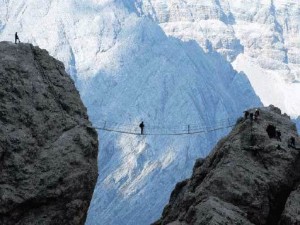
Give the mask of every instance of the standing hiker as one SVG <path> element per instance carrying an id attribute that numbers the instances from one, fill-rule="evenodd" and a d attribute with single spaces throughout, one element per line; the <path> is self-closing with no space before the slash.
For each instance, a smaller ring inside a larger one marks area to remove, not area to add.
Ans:
<path id="1" fill-rule="evenodd" d="M 254 114 L 254 120 L 257 120 L 260 114 L 259 110 L 257 108 Z"/>
<path id="2" fill-rule="evenodd" d="M 144 133 L 144 123 L 142 121 L 139 126 L 141 130 L 141 135 L 145 134 Z"/>
<path id="3" fill-rule="evenodd" d="M 18 35 L 16 31 L 15 36 L 15 44 L 17 44 L 17 42 L 20 43 L 20 40 Z"/>
<path id="4" fill-rule="evenodd" d="M 244 111 L 244 118 L 245 120 L 248 119 L 249 113 L 248 111 Z"/>

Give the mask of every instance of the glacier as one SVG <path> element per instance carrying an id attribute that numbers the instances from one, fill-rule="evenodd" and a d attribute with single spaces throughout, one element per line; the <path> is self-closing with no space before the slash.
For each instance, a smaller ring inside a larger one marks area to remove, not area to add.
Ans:
<path id="1" fill-rule="evenodd" d="M 188 125 L 195 128 L 214 127 L 234 121 L 241 115 L 244 109 L 261 105 L 260 97 L 264 104 L 275 104 L 295 118 L 300 114 L 299 97 L 299 61 L 297 61 L 299 22 L 298 4 L 288 0 L 274 1 L 259 0 L 253 1 L 220 1 L 174 0 L 170 1 L 158 0 L 69 0 L 65 1 L 51 0 L 0 0 L 0 40 L 12 40 L 17 30 L 22 41 L 32 43 L 46 49 L 54 56 L 64 62 L 78 89 L 94 126 L 107 126 L 138 131 L 139 122 L 144 121 L 146 131 L 170 132 L 186 130 Z M 86 225 L 142 225 L 151 223 L 159 217 L 176 183 L 190 175 L 195 159 L 206 156 L 219 139 L 228 133 L 228 129 L 194 135 L 172 136 L 139 136 L 99 131 L 100 148 L 99 153 L 99 176 L 87 220 Z M 292 9 L 286 22 L 288 29 L 278 29 L 284 18 L 283 11 L 287 7 Z"/>

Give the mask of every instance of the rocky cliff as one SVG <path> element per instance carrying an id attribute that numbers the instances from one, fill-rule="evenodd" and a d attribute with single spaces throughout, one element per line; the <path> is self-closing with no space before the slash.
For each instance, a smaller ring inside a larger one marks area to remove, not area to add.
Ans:
<path id="1" fill-rule="evenodd" d="M 165 207 L 162 217 L 155 225 L 210 225 L 214 224 L 269 225 L 300 225 L 300 152 L 297 148 L 297 142 L 300 148 L 300 139 L 297 135 L 296 128 L 288 116 L 281 114 L 280 110 L 274 107 L 260 109 L 260 115 L 257 121 L 252 122 L 248 119 L 240 119 L 233 130 L 227 137 L 220 141 L 210 155 L 204 160 L 198 160 L 194 168 L 192 177 L 178 184 L 171 195 L 169 204 Z M 281 132 L 281 141 L 277 137 L 272 138 L 272 129 L 267 133 L 267 128 L 270 124 Z M 296 137 L 296 149 L 288 145 L 291 137 Z"/>
<path id="2" fill-rule="evenodd" d="M 0 42 L 0 174 L 0 225 L 62 224 L 84 224 L 86 215 L 92 196 L 97 177 L 97 153 L 98 149 L 97 134 L 90 126 L 86 110 L 72 81 L 65 71 L 62 63 L 49 56 L 48 52 L 28 44 L 13 44 L 6 42 Z"/>

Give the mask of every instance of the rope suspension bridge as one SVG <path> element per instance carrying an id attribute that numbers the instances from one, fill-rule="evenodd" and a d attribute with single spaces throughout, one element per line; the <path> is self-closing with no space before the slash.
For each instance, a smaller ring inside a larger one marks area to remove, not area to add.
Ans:
<path id="1" fill-rule="evenodd" d="M 141 130 L 138 124 L 122 124 L 113 122 L 103 121 L 98 121 L 96 126 L 90 127 L 92 128 L 103 131 L 117 133 L 133 135 L 154 136 L 169 136 L 192 135 L 198 135 L 217 131 L 227 129 L 234 127 L 236 123 L 236 119 L 225 119 L 223 120 L 215 121 L 208 125 L 198 124 L 193 124 L 173 126 L 163 127 L 160 125 L 150 125 L 145 124 L 144 132 L 141 135 Z"/>

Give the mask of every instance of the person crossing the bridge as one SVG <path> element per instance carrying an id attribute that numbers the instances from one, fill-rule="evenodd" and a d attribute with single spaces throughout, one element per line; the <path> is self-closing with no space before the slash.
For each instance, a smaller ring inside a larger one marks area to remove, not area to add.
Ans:
<path id="1" fill-rule="evenodd" d="M 142 121 L 139 126 L 141 130 L 141 135 L 145 134 L 144 133 L 144 125 L 143 121 Z"/>
<path id="2" fill-rule="evenodd" d="M 20 40 L 18 35 L 16 31 L 15 36 L 15 44 L 17 44 L 17 42 L 20 43 Z"/>

